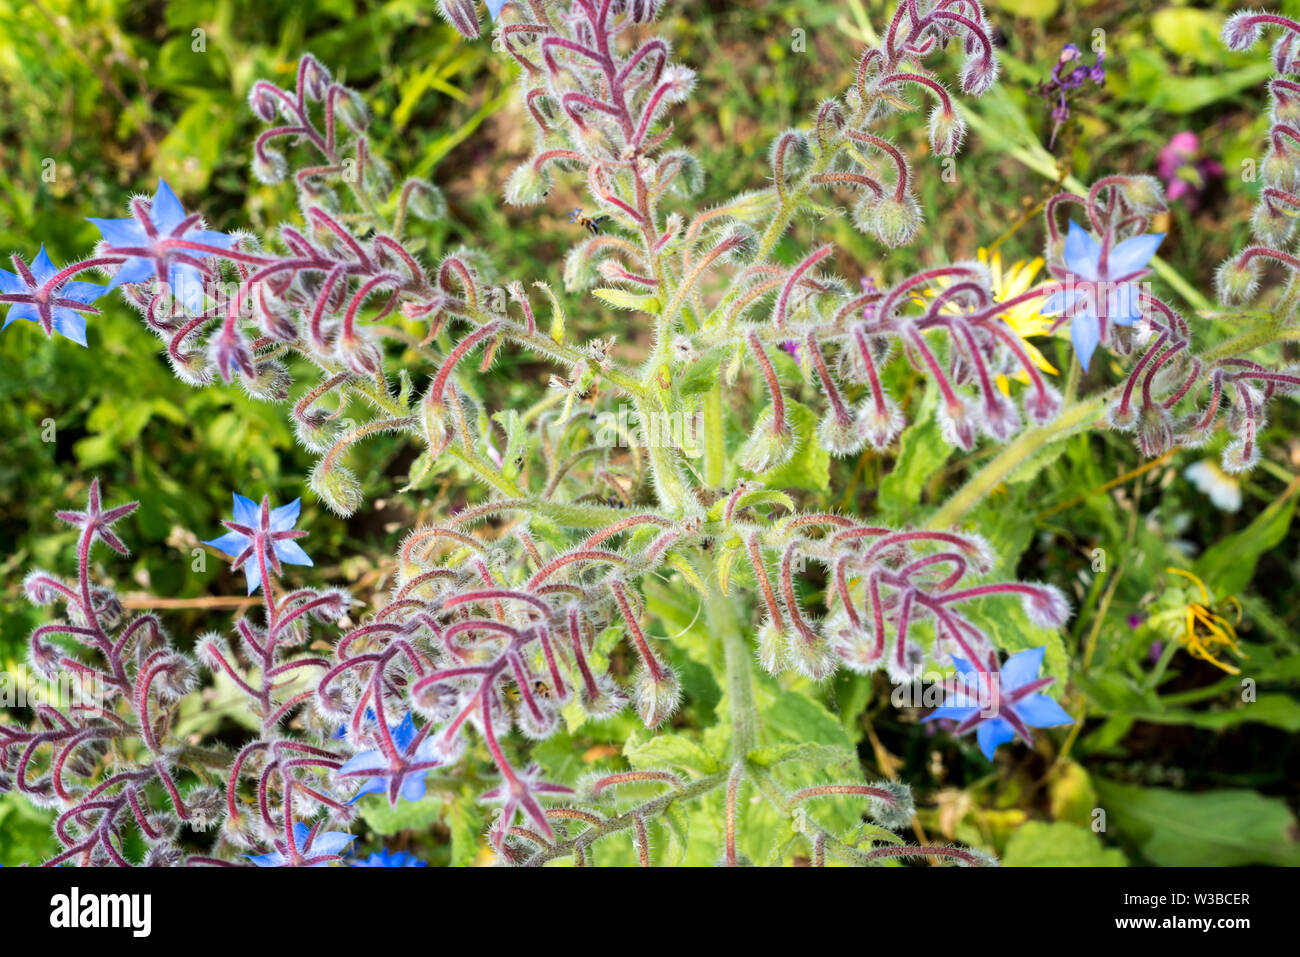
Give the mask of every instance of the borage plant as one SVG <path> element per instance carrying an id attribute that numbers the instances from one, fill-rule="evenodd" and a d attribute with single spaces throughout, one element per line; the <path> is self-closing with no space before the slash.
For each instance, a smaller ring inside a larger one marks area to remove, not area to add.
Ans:
<path id="1" fill-rule="evenodd" d="M 356 625 L 345 592 L 281 587 L 282 563 L 311 564 L 298 542 L 298 508 L 237 497 L 227 534 L 212 541 L 262 594 L 261 615 L 235 619 L 232 636 L 173 642 L 152 613 L 127 619 L 112 592 L 91 582 L 91 545 L 126 549 L 110 528 L 131 506 L 103 510 L 94 484 L 86 512 L 64 516 L 82 529 L 75 582 L 38 571 L 27 582 L 33 601 L 65 603 L 67 616 L 32 635 L 31 662 L 43 675 L 79 677 L 70 705 L 38 705 L 33 727 L 0 727 L 0 765 L 15 789 L 58 811 L 59 862 L 130 864 L 129 838 L 144 838 L 147 862 L 317 866 L 342 859 L 357 810 L 469 790 L 497 808 L 486 841 L 500 863 L 619 862 L 629 847 L 639 863 L 810 859 L 868 865 L 906 857 L 986 864 L 981 851 L 903 841 L 913 798 L 898 781 L 869 782 L 825 701 L 825 681 L 842 669 L 912 685 L 934 675 L 935 706 L 991 758 L 1000 744 L 1073 719 L 1046 693 L 1065 666 L 1054 632 L 1070 617 L 1064 594 L 1049 584 L 1000 580 L 1001 555 L 962 522 L 977 502 L 1045 445 L 1103 421 L 1135 433 L 1146 456 L 1206 440 L 1229 403 L 1229 469 L 1253 466 L 1265 401 L 1300 379 L 1245 358 L 1249 351 L 1295 335 L 1285 319 L 1194 355 L 1189 322 L 1141 282 L 1162 238 L 1148 227 L 1164 201 L 1154 178 L 1112 176 L 1046 204 L 1048 280 L 1008 295 L 981 261 L 958 262 L 856 289 L 834 271 L 834 245 L 787 255 L 793 224 L 831 202 L 851 204 L 853 224 L 885 249 L 912 241 L 923 225 L 912 165 L 894 137 L 919 98 L 929 102 L 928 146 L 939 157 L 958 152 L 966 129 L 954 94 L 930 65 L 960 54 L 956 86 L 976 97 L 997 80 L 992 30 L 975 0 L 902 3 L 846 90 L 770 144 L 770 183 L 701 212 L 691 208 L 705 172 L 694 154 L 672 144 L 671 108 L 693 96 L 696 76 L 651 29 L 661 4 L 647 0 L 491 3 L 500 48 L 515 61 L 536 148 L 504 186 L 510 204 L 547 203 L 558 182 L 584 185 L 591 214 L 570 214 L 588 233 L 563 262 L 564 288 L 627 312 L 609 334 L 584 342 L 547 281 L 497 283 L 490 254 L 459 248 L 430 263 L 410 220 L 446 215 L 436 187 L 414 178 L 395 188 L 370 143 L 362 98 L 304 55 L 292 91 L 260 80 L 248 100 L 267 128 L 253 145 L 253 174 L 296 188 L 301 216 L 269 238 L 211 232 L 166 186 L 130 202 L 128 219 L 93 219 L 104 238 L 91 257 L 58 270 L 45 255 L 0 275 L 10 314 L 81 342 L 95 300 L 117 287 L 159 337 L 178 376 L 196 386 L 237 380 L 251 395 L 287 403 L 300 441 L 318 456 L 310 488 L 342 516 L 363 508 L 369 490 L 346 464 L 351 447 L 380 432 L 406 435 L 421 449 L 406 490 L 469 475 L 485 490 L 479 501 L 405 537 L 390 598 Z M 800 507 L 827 481 L 829 456 L 887 458 L 919 406 L 951 447 L 1004 444 L 922 527 L 892 527 L 869 517 Z M 1085 369 L 1098 349 L 1133 359 L 1124 383 L 1063 403 L 1013 315 L 1029 307 L 1066 328 Z M 698 740 L 669 730 L 630 733 L 619 761 L 581 778 L 556 742 L 618 720 L 629 703 L 650 731 L 672 721 L 686 696 L 691 707 L 720 717 Z M 205 669 L 245 695 L 259 731 L 235 748 L 185 738 L 176 722 Z M 555 364 L 550 392 L 530 408 L 489 411 L 476 378 L 502 350 L 522 350 Z M 1291 85 L 1278 79 L 1268 211 L 1292 203 Z M 1221 274 L 1228 294 L 1250 293 L 1259 259 L 1282 260 L 1283 216 L 1257 216 L 1270 247 L 1245 250 Z M 478 10 L 470 0 L 443 0 L 443 15 L 468 38 L 479 35 Z M 328 655 L 309 643 L 313 619 L 344 629 Z M 1258 28 L 1248 17 L 1228 27 L 1234 48 Z M 1290 31 L 1274 57 L 1290 70 Z"/>

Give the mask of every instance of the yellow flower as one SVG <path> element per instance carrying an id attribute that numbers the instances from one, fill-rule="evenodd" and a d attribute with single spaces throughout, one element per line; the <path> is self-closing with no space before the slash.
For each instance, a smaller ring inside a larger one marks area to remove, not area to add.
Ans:
<path id="1" fill-rule="evenodd" d="M 985 248 L 980 248 L 977 255 L 980 262 L 988 268 L 991 278 L 991 289 L 995 301 L 1002 302 L 1013 299 L 1029 290 L 1045 262 L 1040 256 L 1028 262 L 1018 261 L 1004 270 L 1000 253 L 995 251 L 990 255 Z M 1054 319 L 1040 315 L 1041 303 L 1034 298 L 1012 306 L 999 316 L 1022 342 L 1027 355 L 1037 368 L 1051 375 L 1057 375 L 1058 371 L 1027 338 L 1049 334 Z M 1010 395 L 1008 376 L 998 373 L 997 383 L 1003 394 Z M 1018 382 L 1027 383 L 1030 377 L 1022 368 L 1012 376 Z M 948 303 L 943 310 L 946 314 L 958 314 L 962 311 L 956 304 Z M 933 298 L 938 294 L 934 288 L 925 289 L 925 295 Z M 945 277 L 937 281 L 940 288 L 949 285 L 949 280 Z M 925 300 L 914 297 L 919 303 Z"/>
<path id="2" fill-rule="evenodd" d="M 1241 657 L 1247 657 L 1238 646 L 1235 624 L 1239 624 L 1242 616 L 1241 605 L 1235 597 L 1229 596 L 1225 603 L 1231 606 L 1235 613 L 1231 622 L 1216 612 L 1211 605 L 1207 589 L 1201 580 L 1191 572 L 1171 567 L 1165 571 L 1187 578 L 1197 586 L 1201 595 L 1201 603 L 1188 603 L 1185 612 L 1185 628 L 1178 638 L 1192 656 L 1207 661 L 1230 674 L 1240 674 L 1240 669 L 1215 657 L 1215 653 L 1226 649 Z"/>

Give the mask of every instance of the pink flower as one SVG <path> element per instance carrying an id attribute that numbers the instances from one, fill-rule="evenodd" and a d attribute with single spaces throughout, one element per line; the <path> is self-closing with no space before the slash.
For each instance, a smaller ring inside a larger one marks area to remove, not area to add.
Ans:
<path id="1" fill-rule="evenodd" d="M 1166 183 L 1168 201 L 1184 200 L 1190 209 L 1194 209 L 1199 205 L 1202 195 L 1212 180 L 1222 177 L 1224 168 L 1215 160 L 1201 157 L 1201 146 L 1197 135 L 1190 131 L 1183 131 L 1174 135 L 1166 146 L 1160 151 L 1157 161 L 1157 174 Z"/>

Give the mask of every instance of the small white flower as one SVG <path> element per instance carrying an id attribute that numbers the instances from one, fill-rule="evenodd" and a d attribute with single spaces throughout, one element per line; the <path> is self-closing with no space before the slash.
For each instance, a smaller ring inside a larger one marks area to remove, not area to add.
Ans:
<path id="1" fill-rule="evenodd" d="M 1239 482 L 1224 472 L 1216 462 L 1210 459 L 1203 459 L 1192 464 L 1185 471 L 1185 477 L 1203 493 L 1208 496 L 1213 504 L 1221 510 L 1228 512 L 1237 512 L 1242 504 L 1242 495 Z"/>

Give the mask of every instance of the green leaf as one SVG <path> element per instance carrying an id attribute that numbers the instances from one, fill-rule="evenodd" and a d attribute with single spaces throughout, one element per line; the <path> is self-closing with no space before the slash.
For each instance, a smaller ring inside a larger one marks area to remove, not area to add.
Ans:
<path id="1" fill-rule="evenodd" d="M 1001 863 L 1008 867 L 1076 866 L 1087 867 L 1126 867 L 1125 855 L 1119 850 L 1105 848 L 1091 831 L 1078 825 L 1057 822 L 1051 823 L 1031 821 L 1018 828 L 1006 846 Z"/>
<path id="2" fill-rule="evenodd" d="M 1220 540 L 1205 551 L 1193 566 L 1193 571 L 1223 597 L 1243 590 L 1250 581 L 1260 556 L 1274 547 L 1286 536 L 1296 509 L 1297 499 L 1294 493 L 1300 489 L 1300 484 L 1293 483 L 1243 530 Z"/>
<path id="3" fill-rule="evenodd" d="M 668 766 L 686 769 L 708 774 L 718 770 L 720 764 L 700 744 L 682 735 L 666 734 L 657 736 L 642 744 L 625 748 L 624 756 L 633 767 L 640 769 Z"/>
<path id="4" fill-rule="evenodd" d="M 593 295 L 617 309 L 639 311 L 657 315 L 662 306 L 657 297 L 652 295 L 634 293 L 629 291 L 615 288 L 599 288 L 592 291 Z"/>
<path id="5" fill-rule="evenodd" d="M 0 833 L 5 836 L 0 842 L 0 865 L 11 867 L 27 864 L 36 865 L 57 853 L 58 845 L 53 835 L 54 814 L 34 808 L 26 800 L 16 793 L 0 795 Z"/>
<path id="6" fill-rule="evenodd" d="M 929 386 L 911 418 L 913 424 L 904 429 L 899 441 L 899 453 L 891 471 L 880 483 L 879 501 L 882 510 L 894 517 L 908 517 L 919 503 L 925 484 L 947 460 L 953 449 L 942 437 L 939 426 L 934 416 L 937 400 L 937 388 Z"/>
<path id="7" fill-rule="evenodd" d="M 1177 55 L 1188 57 L 1204 64 L 1221 64 L 1223 57 L 1223 48 L 1219 38 L 1224 18 L 1223 13 L 1190 7 L 1168 7 L 1157 11 L 1151 17 L 1151 29 L 1156 39 L 1164 46 Z"/>
<path id="8" fill-rule="evenodd" d="M 1189 793 L 1160 788 L 1142 788 L 1099 779 L 1095 783 L 1108 816 L 1108 826 L 1134 845 L 1145 859 L 1156 866 L 1236 866 L 1254 864 L 1300 866 L 1300 844 L 1296 843 L 1297 821 L 1283 799 L 1266 797 L 1251 790 L 1231 789 Z"/>
<path id="9" fill-rule="evenodd" d="M 1196 711 L 1184 708 L 1171 708 L 1156 712 L 1138 712 L 1133 715 L 1136 719 L 1158 724 L 1175 725 L 1185 725 L 1214 730 L 1220 730 L 1244 723 L 1259 723 L 1279 728 L 1293 734 L 1300 731 L 1300 702 L 1283 693 L 1261 693 L 1255 701 L 1220 710 Z"/>
<path id="10" fill-rule="evenodd" d="M 757 476 L 764 484 L 773 488 L 792 488 L 813 491 L 826 491 L 829 487 L 829 475 L 830 455 L 816 440 L 817 416 L 811 409 L 796 402 L 787 401 L 787 419 L 796 437 L 797 448 L 792 458 L 782 465 Z"/>
<path id="11" fill-rule="evenodd" d="M 444 802 L 437 797 L 427 797 L 419 802 L 400 801 L 396 807 L 391 807 L 385 794 L 368 795 L 359 802 L 361 816 L 374 833 L 386 836 L 408 831 L 426 831 L 443 816 Z"/>

